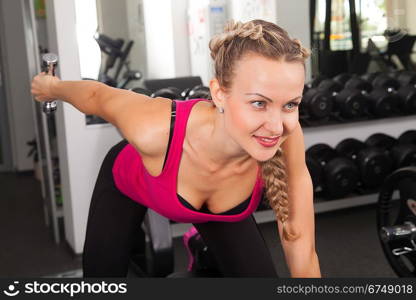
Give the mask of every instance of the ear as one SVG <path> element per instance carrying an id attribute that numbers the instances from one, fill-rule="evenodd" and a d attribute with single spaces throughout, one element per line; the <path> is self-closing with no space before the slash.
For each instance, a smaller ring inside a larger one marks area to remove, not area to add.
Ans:
<path id="1" fill-rule="evenodd" d="M 216 107 L 224 107 L 224 102 L 226 99 L 226 93 L 221 87 L 217 78 L 214 78 L 210 80 L 210 89 L 212 100 L 214 103 Z"/>

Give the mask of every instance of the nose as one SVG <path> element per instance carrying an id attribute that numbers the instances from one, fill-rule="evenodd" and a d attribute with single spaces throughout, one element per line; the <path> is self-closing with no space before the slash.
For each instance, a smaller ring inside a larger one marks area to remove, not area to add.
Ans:
<path id="1" fill-rule="evenodd" d="M 266 120 L 264 124 L 264 128 L 271 134 L 269 135 L 282 135 L 283 131 L 283 124 L 281 116 L 279 113 L 273 112 L 275 113 L 269 113 Z"/>

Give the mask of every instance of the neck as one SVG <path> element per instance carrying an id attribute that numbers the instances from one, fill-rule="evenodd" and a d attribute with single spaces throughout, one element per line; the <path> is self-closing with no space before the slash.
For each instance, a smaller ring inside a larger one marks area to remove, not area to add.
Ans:
<path id="1" fill-rule="evenodd" d="M 224 127 L 223 115 L 218 112 L 216 108 L 210 106 L 205 112 L 202 124 L 199 131 L 200 138 L 193 139 L 191 140 L 196 142 L 191 145 L 198 154 L 204 160 L 211 171 L 215 171 L 227 167 L 239 169 L 239 167 L 247 166 L 247 162 L 254 160 L 249 154 L 228 135 Z"/>

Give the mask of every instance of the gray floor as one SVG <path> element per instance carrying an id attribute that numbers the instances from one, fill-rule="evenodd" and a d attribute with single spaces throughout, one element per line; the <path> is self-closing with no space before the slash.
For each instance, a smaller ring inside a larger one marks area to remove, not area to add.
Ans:
<path id="1" fill-rule="evenodd" d="M 54 244 L 51 230 L 45 226 L 41 200 L 41 192 L 39 182 L 34 179 L 32 175 L 25 175 L 10 173 L 0 173 L 0 242 L 0 277 L 82 277 L 80 256 L 73 255 L 68 245 L 64 242 L 58 245 Z M 384 256 L 376 234 L 376 218 L 374 205 L 353 208 L 316 215 L 316 245 L 323 277 L 397 277 Z M 268 223 L 259 225 L 272 254 L 279 277 L 289 277 L 289 273 L 284 260 L 284 256 L 278 238 L 276 223 Z M 184 271 L 187 264 L 187 257 L 181 239 L 175 239 L 175 271 Z"/>

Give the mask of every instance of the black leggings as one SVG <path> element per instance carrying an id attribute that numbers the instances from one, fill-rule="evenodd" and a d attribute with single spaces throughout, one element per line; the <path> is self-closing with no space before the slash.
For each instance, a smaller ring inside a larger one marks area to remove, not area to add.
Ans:
<path id="1" fill-rule="evenodd" d="M 126 277 L 128 270 L 129 259 L 136 241 L 141 224 L 147 211 L 146 207 L 122 194 L 116 187 L 113 180 L 112 167 L 117 154 L 127 145 L 127 141 L 124 140 L 112 147 L 106 156 L 101 166 L 97 180 L 94 188 L 89 211 L 86 234 L 83 252 L 83 277 Z M 252 214 L 247 218 L 239 222 L 209 222 L 193 224 L 201 235 L 209 250 L 216 260 L 223 277 L 278 277 L 269 250 Z"/>

